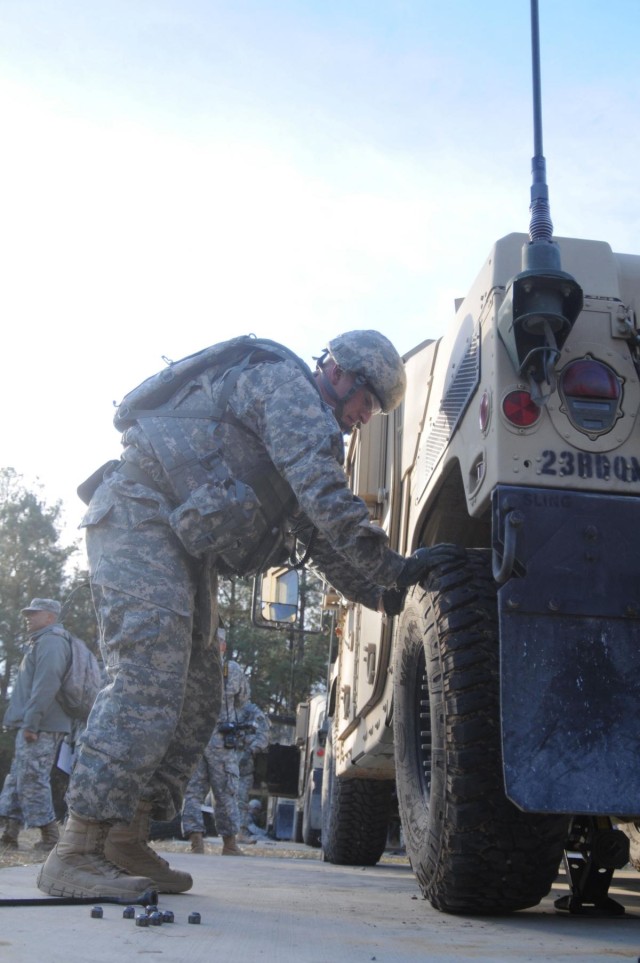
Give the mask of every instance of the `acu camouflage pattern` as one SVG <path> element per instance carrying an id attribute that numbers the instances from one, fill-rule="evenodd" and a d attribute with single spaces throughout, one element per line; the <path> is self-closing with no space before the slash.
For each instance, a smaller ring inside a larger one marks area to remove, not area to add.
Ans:
<path id="1" fill-rule="evenodd" d="M 98 614 L 105 663 L 111 683 L 99 693 L 80 741 L 67 796 L 68 807 L 85 817 L 99 820 L 131 822 L 140 798 L 152 802 L 152 819 L 169 820 L 181 807 L 184 788 L 210 734 L 219 709 L 222 684 L 218 646 L 207 646 L 199 633 L 192 634 L 193 618 L 106 587 L 93 585 L 94 600 Z M 169 563 L 168 556 L 162 556 L 163 567 Z"/>
<path id="2" fill-rule="evenodd" d="M 202 811 L 202 806 L 210 789 L 212 793 L 216 828 L 219 836 L 234 836 L 239 832 L 238 791 L 239 772 L 238 757 L 236 750 L 216 749 L 208 744 L 189 782 L 185 796 L 182 817 L 182 832 L 187 836 L 194 832 L 205 833 Z"/>
<path id="3" fill-rule="evenodd" d="M 207 644 L 217 622 L 214 585 L 216 569 L 249 571 L 265 533 L 245 531 L 237 545 L 232 568 L 223 557 L 195 558 L 188 553 L 171 527 L 171 516 L 179 506 L 175 492 L 140 423 L 123 434 L 124 459 L 149 477 L 149 484 L 127 478 L 122 471 L 111 470 L 95 492 L 84 518 L 91 582 L 109 685 L 99 694 L 82 737 L 66 798 L 71 809 L 89 819 L 131 822 L 139 797 L 152 802 L 152 819 L 170 819 L 181 803 L 186 784 L 213 730 L 219 711 L 222 685 L 218 647 Z M 294 361 L 259 364 L 242 372 L 231 395 L 229 411 L 237 423 L 220 422 L 215 430 L 206 412 L 211 412 L 220 381 L 206 372 L 179 390 L 173 401 L 176 410 L 194 417 L 157 419 L 166 449 L 182 450 L 185 434 L 200 470 L 191 478 L 194 490 L 201 484 L 202 465 L 212 464 L 212 480 L 217 474 L 215 453 L 219 447 L 234 478 L 274 472 L 289 484 L 298 506 L 270 535 L 275 546 L 315 527 L 321 535 L 314 539 L 312 560 L 336 588 L 355 601 L 377 608 L 382 586 L 393 585 L 405 559 L 389 549 L 385 533 L 370 523 L 367 506 L 350 492 L 342 466 L 344 455 L 342 436 L 330 408 L 323 403 L 315 387 Z"/>
<path id="4" fill-rule="evenodd" d="M 209 484 L 216 483 L 219 466 L 215 452 L 220 451 L 231 476 L 248 482 L 257 476 L 267 481 L 275 475 L 290 485 L 295 501 L 271 539 L 291 544 L 291 528 L 305 518 L 315 526 L 338 558 L 334 566 L 347 589 L 350 582 L 349 572 L 354 572 L 354 590 L 345 592 L 349 598 L 362 591 L 362 582 L 377 590 L 393 585 L 403 565 L 403 558 L 389 548 L 386 535 L 370 522 L 368 507 L 349 490 L 343 468 L 344 448 L 342 436 L 330 406 L 325 405 L 313 383 L 294 361 L 262 362 L 242 372 L 230 397 L 228 410 L 235 423 L 219 422 L 215 430 L 210 419 L 221 384 L 220 379 L 206 373 L 182 387 L 173 400 L 173 409 L 182 416 L 153 418 L 154 443 L 158 433 L 167 458 L 193 461 L 192 475 L 184 468 L 181 479 L 190 487 L 194 504 L 207 483 L 202 481 L 203 466 L 211 465 Z M 174 517 L 186 508 L 176 503 L 177 496 L 145 431 L 146 420 L 128 429 L 123 436 L 124 458 L 148 473 L 174 502 Z M 265 530 L 256 518 L 256 531 L 244 530 L 234 550 L 217 558 L 218 567 L 243 575 L 254 573 Z M 332 583 L 331 572 L 325 573 Z M 192 410 L 193 419 L 186 416 Z"/>
<path id="5" fill-rule="evenodd" d="M 226 748 L 224 744 L 224 734 L 218 731 L 219 725 L 227 723 L 237 723 L 243 707 L 250 697 L 249 682 L 238 662 L 232 660 L 224 662 L 223 679 L 224 691 L 218 723 L 187 786 L 182 813 L 182 829 L 184 836 L 196 832 L 204 832 L 202 805 L 211 788 L 216 826 L 219 836 L 237 835 L 239 828 L 238 794 L 239 784 L 239 754 L 237 750 Z"/>
<path id="6" fill-rule="evenodd" d="M 244 706 L 248 703 L 250 696 L 250 683 L 241 666 L 234 660 L 225 660 L 222 667 L 223 679 L 223 690 L 218 725 L 225 723 L 237 723 Z M 215 732 L 214 737 L 219 733 Z"/>
<path id="7" fill-rule="evenodd" d="M 247 830 L 250 819 L 250 814 L 248 806 L 254 779 L 254 754 L 267 749 L 270 736 L 270 722 L 266 714 L 254 703 L 248 701 L 243 708 L 238 717 L 239 724 L 251 726 L 250 730 L 241 730 L 239 754 L 239 775 L 238 804 L 240 825 L 241 829 Z"/>
<path id="8" fill-rule="evenodd" d="M 328 351 L 342 369 L 364 376 L 380 402 L 384 412 L 391 412 L 402 402 L 406 389 L 406 372 L 401 358 L 392 343 L 382 334 L 374 330 L 356 330 L 343 333 L 328 343 Z"/>
<path id="9" fill-rule="evenodd" d="M 52 768 L 56 760 L 59 747 L 64 737 L 63 733 L 49 732 L 40 732 L 37 741 L 29 743 L 24 739 L 24 729 L 19 729 L 16 734 L 15 750 L 10 770 L 6 777 L 0 797 L 0 816 L 13 820 L 28 828 L 44 826 L 56 820 L 52 797 L 50 777 Z"/>

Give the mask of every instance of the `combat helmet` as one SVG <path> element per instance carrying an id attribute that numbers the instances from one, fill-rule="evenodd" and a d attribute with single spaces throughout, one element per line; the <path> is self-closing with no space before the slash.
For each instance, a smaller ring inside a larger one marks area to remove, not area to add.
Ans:
<path id="1" fill-rule="evenodd" d="M 383 412 L 387 413 L 395 409 L 402 401 L 406 388 L 406 374 L 402 360 L 392 343 L 382 334 L 374 330 L 353 330 L 339 335 L 328 343 L 328 353 L 343 370 L 353 373 L 369 385 L 379 401 Z"/>

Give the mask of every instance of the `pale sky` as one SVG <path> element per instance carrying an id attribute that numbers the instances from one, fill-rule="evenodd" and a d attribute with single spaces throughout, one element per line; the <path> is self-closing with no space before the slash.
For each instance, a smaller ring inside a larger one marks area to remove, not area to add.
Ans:
<path id="1" fill-rule="evenodd" d="M 463 297 L 496 239 L 512 231 L 527 231 L 532 144 L 529 0 L 147 0 L 0 0 L 0 191 L 0 313 L 4 351 L 0 393 L 3 415 L 0 463 L 42 483 L 49 502 L 62 499 L 71 537 L 83 511 L 75 487 L 101 463 L 120 454 L 119 437 L 112 424 L 113 402 L 164 363 L 236 334 L 253 333 L 285 343 L 309 362 L 331 336 L 350 328 L 376 327 L 390 337 L 401 352 L 443 333 L 457 297 Z M 557 235 L 604 239 L 617 251 L 640 253 L 639 159 L 640 155 L 640 3 L 636 0 L 540 0 L 544 141 L 553 221 Z"/>

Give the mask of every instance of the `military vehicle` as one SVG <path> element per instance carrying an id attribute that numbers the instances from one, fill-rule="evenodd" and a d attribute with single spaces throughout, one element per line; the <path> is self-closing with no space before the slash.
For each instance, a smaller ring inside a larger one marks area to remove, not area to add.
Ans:
<path id="1" fill-rule="evenodd" d="M 619 915 L 625 909 L 608 895 L 613 872 L 629 861 L 628 839 L 617 823 L 640 824 L 640 773 L 636 752 L 640 741 L 640 331 L 640 256 L 615 253 L 606 242 L 552 236 L 541 127 L 537 1 L 532 0 L 534 148 L 529 235 L 515 233 L 498 240 L 440 340 L 419 344 L 405 356 L 408 387 L 402 407 L 353 433 L 346 466 L 354 491 L 369 505 L 372 518 L 388 532 L 392 547 L 403 554 L 440 543 L 450 546 L 424 582 L 407 593 L 401 613 L 391 619 L 351 603 L 343 606 L 340 645 L 328 698 L 329 727 L 324 765 L 321 836 L 324 859 L 334 863 L 374 865 L 385 847 L 392 790 L 396 787 L 406 849 L 422 891 L 435 907 L 452 913 L 504 913 L 535 905 L 550 891 L 563 860 L 570 891 L 554 903 L 559 911 Z"/>
<path id="2" fill-rule="evenodd" d="M 299 748 L 298 792 L 296 800 L 296 840 L 313 847 L 320 847 L 322 822 L 321 801 L 322 782 L 327 731 L 326 718 L 327 697 L 325 693 L 314 695 L 296 706 L 296 722 L 295 743 Z"/>

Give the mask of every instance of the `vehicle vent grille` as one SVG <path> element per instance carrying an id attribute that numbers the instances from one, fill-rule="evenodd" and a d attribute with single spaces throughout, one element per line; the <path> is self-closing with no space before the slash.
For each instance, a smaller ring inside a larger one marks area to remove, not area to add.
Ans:
<path id="1" fill-rule="evenodd" d="M 442 400 L 439 413 L 429 433 L 421 440 L 417 462 L 417 482 L 415 496 L 416 502 L 420 500 L 431 476 L 449 441 L 465 411 L 479 383 L 480 371 L 479 328 L 474 334 L 447 391 Z"/>

